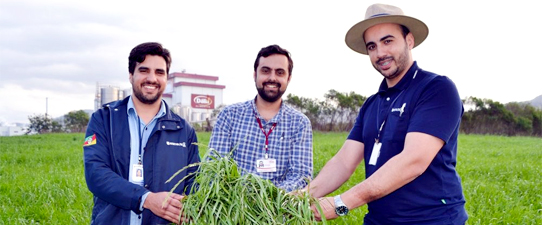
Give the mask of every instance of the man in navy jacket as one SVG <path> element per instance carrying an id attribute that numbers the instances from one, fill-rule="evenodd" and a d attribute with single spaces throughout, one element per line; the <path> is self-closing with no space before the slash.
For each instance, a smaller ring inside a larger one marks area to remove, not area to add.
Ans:
<path id="1" fill-rule="evenodd" d="M 190 167 L 177 176 L 171 182 L 165 183 L 175 172 L 189 165 L 200 161 L 198 147 L 192 143 L 198 142 L 195 131 L 186 121 L 170 111 L 167 105 L 161 98 L 166 85 L 171 59 L 169 52 L 158 43 L 144 43 L 135 47 L 131 52 L 129 58 L 129 77 L 133 90 L 133 95 L 122 100 L 107 104 L 93 114 L 87 128 L 84 149 L 85 175 L 88 187 L 94 196 L 94 206 L 92 214 L 91 224 L 162 224 L 172 222 L 179 222 L 182 205 L 180 201 L 185 195 L 190 193 L 194 180 L 193 173 L 197 170 L 197 166 Z M 178 181 L 187 175 L 189 176 L 170 194 L 169 192 Z"/>

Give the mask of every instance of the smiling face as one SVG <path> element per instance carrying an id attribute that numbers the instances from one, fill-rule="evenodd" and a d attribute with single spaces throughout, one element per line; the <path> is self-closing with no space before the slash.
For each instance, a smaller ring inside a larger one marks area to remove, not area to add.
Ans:
<path id="1" fill-rule="evenodd" d="M 414 45 L 414 37 L 410 32 L 404 38 L 400 25 L 386 23 L 388 24 L 379 24 L 371 27 L 365 31 L 364 36 L 369 57 L 374 68 L 378 71 L 389 81 L 397 81 L 401 79 L 411 66 L 413 62 L 411 54 L 411 50 Z"/>
<path id="2" fill-rule="evenodd" d="M 165 90 L 167 79 L 167 69 L 166 62 L 163 57 L 154 55 L 147 55 L 142 63 L 137 63 L 133 74 L 130 74 L 130 81 L 132 85 L 133 91 L 135 97 L 134 101 L 138 101 L 144 104 L 152 104 L 156 102 L 161 99 L 162 94 Z"/>
<path id="3" fill-rule="evenodd" d="M 259 95 L 264 101 L 269 102 L 275 102 L 280 99 L 286 90 L 288 85 L 290 81 L 290 75 L 288 71 L 289 65 L 287 57 L 283 55 L 279 54 L 274 54 L 267 57 L 260 57 L 258 66 L 254 74 L 254 78 L 256 87 Z"/>

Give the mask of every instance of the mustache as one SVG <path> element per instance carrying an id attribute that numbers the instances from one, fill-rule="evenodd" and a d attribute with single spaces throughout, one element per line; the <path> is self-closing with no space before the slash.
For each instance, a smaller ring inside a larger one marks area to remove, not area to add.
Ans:
<path id="1" fill-rule="evenodd" d="M 274 85 L 278 87 L 279 89 L 281 86 L 281 84 L 276 82 L 266 82 L 262 83 L 263 86 L 268 85 Z"/>
<path id="2" fill-rule="evenodd" d="M 153 85 L 158 87 L 162 87 L 161 86 L 158 82 L 154 82 L 144 81 L 146 82 L 142 83 L 142 86 L 149 85 Z"/>
<path id="3" fill-rule="evenodd" d="M 395 59 L 391 56 L 386 56 L 388 57 L 379 58 L 376 63 L 379 64 L 383 61 L 387 60 L 391 60 Z"/>

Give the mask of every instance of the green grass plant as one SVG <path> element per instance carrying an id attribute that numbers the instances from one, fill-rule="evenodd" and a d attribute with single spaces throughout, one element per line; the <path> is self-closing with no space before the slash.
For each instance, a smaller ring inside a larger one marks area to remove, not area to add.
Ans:
<path id="1" fill-rule="evenodd" d="M 92 207 L 92 195 L 88 190 L 84 179 L 82 145 L 85 134 L 46 134 L 40 135 L 9 137 L 0 137 L 0 224 L 89 224 Z M 478 135 L 463 135 L 459 135 L 458 170 L 461 177 L 467 202 L 466 207 L 469 217 L 467 224 L 483 225 L 502 224 L 542 224 L 542 139 L 530 137 L 509 137 Z M 324 165 L 339 149 L 348 133 L 326 133 L 314 132 L 314 170 L 316 175 Z M 351 211 L 348 216 L 329 221 L 328 224 L 361 224 L 367 210 L 365 206 Z M 342 193 L 364 179 L 363 167 L 359 167 L 350 180 L 330 196 Z M 210 133 L 201 131 L 198 135 L 199 143 L 208 143 Z"/>
<path id="2" fill-rule="evenodd" d="M 183 212 L 185 216 L 191 219 L 190 223 L 211 225 L 216 224 L 232 224 L 236 225 L 253 224 L 290 224 L 294 225 L 317 224 L 310 207 L 311 203 L 317 202 L 306 193 L 291 195 L 276 187 L 269 181 L 252 174 L 241 175 L 236 163 L 230 154 L 222 156 L 210 148 L 199 164 L 199 169 L 195 178 L 199 188 L 192 189 L 192 193 L 183 199 Z M 189 165 L 172 176 L 171 180 L 180 172 L 194 165 Z M 175 190 L 175 186 L 171 191 Z"/>

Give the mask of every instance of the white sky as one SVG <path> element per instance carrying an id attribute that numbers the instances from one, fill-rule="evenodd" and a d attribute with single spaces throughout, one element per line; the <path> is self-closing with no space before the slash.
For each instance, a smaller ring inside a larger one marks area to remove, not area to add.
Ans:
<path id="1" fill-rule="evenodd" d="M 45 114 L 47 97 L 49 114 L 58 117 L 72 110 L 93 109 L 96 82 L 129 88 L 127 65 L 129 51 L 138 44 L 149 41 L 160 42 L 172 52 L 173 62 L 171 72 L 186 72 L 220 77 L 217 84 L 225 85 L 224 102 L 228 104 L 247 100 L 255 96 L 256 92 L 252 78 L 254 60 L 258 51 L 267 45 L 278 44 L 291 52 L 294 63 L 293 77 L 285 96 L 290 93 L 300 96 L 321 99 L 331 89 L 343 92 L 355 92 L 367 97 L 376 92 L 382 77 L 371 65 L 368 57 L 350 50 L 344 42 L 345 34 L 351 26 L 363 19 L 367 6 L 377 2 L 361 1 L 217 1 L 138 1 L 0 0 L 0 123 L 28 122 L 28 115 Z M 456 84 L 462 98 L 470 96 L 491 99 L 502 103 L 531 100 L 542 94 L 539 65 L 542 42 L 536 40 L 542 18 L 532 1 L 476 1 L 457 0 L 453 1 L 385 1 L 379 2 L 400 6 L 407 15 L 423 20 L 429 26 L 429 35 L 425 42 L 413 50 L 413 55 L 420 68 L 450 77 Z"/>

